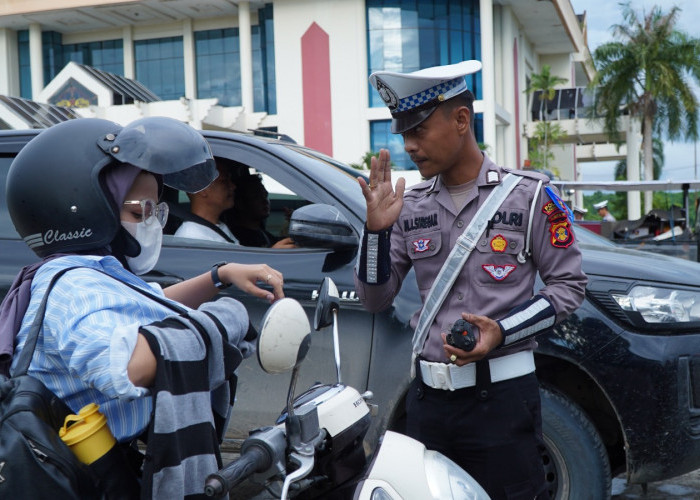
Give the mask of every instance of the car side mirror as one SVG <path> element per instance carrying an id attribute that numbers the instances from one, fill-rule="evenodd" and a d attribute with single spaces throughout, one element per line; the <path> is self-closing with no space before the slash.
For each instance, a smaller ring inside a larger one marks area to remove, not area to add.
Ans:
<path id="1" fill-rule="evenodd" d="M 298 208 L 292 213 L 289 226 L 289 235 L 298 246 L 305 247 L 329 248 L 335 250 L 342 250 L 355 248 L 359 245 L 359 240 L 352 226 L 343 214 L 336 208 L 330 205 L 322 204 L 312 204 Z"/>
<path id="2" fill-rule="evenodd" d="M 310 334 L 311 330 L 307 315 L 302 306 L 296 300 L 289 298 L 283 298 L 272 304 L 263 317 L 258 338 L 257 352 L 259 364 L 265 372 L 273 374 L 286 372 L 298 366 L 305 357 L 310 345 Z"/>

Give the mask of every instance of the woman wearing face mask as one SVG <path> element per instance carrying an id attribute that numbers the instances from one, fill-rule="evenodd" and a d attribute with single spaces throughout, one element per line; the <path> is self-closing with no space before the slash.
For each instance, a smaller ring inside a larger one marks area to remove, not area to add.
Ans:
<path id="1" fill-rule="evenodd" d="M 217 175 L 209 146 L 199 133 L 174 119 L 147 117 L 124 127 L 102 119 L 76 119 L 49 128 L 30 141 L 13 162 L 7 177 L 7 204 L 16 229 L 42 261 L 21 270 L 0 308 L 0 367 L 6 374 L 12 360 L 23 350 L 25 337 L 51 280 L 59 271 L 76 266 L 59 279 L 50 291 L 39 340 L 28 371 L 76 411 L 90 403 L 97 403 L 118 443 L 128 443 L 154 428 L 155 415 L 176 416 L 181 428 L 207 427 L 184 438 L 172 433 L 182 455 L 177 458 L 158 456 L 173 443 L 149 439 L 149 469 L 143 479 L 148 489 L 144 496 L 176 498 L 202 490 L 205 476 L 221 465 L 216 442 L 202 448 L 201 443 L 211 441 L 212 427 L 230 408 L 215 413 L 207 406 L 214 401 L 213 393 L 229 386 L 225 383 L 239 362 L 254 351 L 246 309 L 230 297 L 206 302 L 231 283 L 251 294 L 272 301 L 283 296 L 281 274 L 266 265 L 217 264 L 199 276 L 161 290 L 136 276 L 151 271 L 158 259 L 168 206 L 156 203 L 163 184 L 190 192 L 205 188 Z M 163 370 L 173 366 L 189 377 L 210 377 L 196 391 L 190 387 L 162 387 L 179 383 Z M 170 407 L 158 406 L 160 389 L 186 394 L 190 406 L 181 407 L 178 398 L 171 398 Z M 218 351 L 210 346 L 211 338 L 224 343 Z M 270 284 L 272 293 L 257 286 L 257 282 Z M 168 462 L 170 476 L 160 473 Z M 178 365 L 178 356 L 190 362 Z"/>

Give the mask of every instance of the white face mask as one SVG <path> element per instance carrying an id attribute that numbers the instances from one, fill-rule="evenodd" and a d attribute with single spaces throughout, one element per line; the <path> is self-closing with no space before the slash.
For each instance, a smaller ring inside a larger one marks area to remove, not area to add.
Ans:
<path id="1" fill-rule="evenodd" d="M 121 221 L 122 226 L 136 239 L 142 249 L 138 256 L 132 257 L 126 256 L 126 260 L 133 273 L 137 275 L 145 274 L 152 270 L 158 260 L 161 248 L 162 240 L 162 228 L 158 221 L 152 216 L 153 220 L 143 221 L 138 223 L 125 221 Z"/>

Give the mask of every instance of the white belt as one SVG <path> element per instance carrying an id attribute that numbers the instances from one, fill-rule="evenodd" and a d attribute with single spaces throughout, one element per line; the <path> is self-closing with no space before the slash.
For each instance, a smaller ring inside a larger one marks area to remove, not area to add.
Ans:
<path id="1" fill-rule="evenodd" d="M 474 362 L 460 367 L 454 364 L 449 364 L 420 360 L 420 367 L 422 380 L 426 385 L 433 388 L 453 391 L 458 389 L 475 386 L 476 382 L 476 371 Z M 530 349 L 512 354 L 488 360 L 492 383 L 498 382 L 526 375 L 535 371 L 534 355 Z"/>

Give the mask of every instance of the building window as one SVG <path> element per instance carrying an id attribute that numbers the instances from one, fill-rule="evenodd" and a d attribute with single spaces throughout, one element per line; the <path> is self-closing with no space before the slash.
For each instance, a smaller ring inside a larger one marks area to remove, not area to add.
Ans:
<path id="1" fill-rule="evenodd" d="M 185 95 L 183 41 L 182 37 L 167 37 L 163 38 L 137 41 L 134 44 L 136 79 L 163 100 L 175 100 Z"/>
<path id="2" fill-rule="evenodd" d="M 381 70 L 401 72 L 410 72 L 434 66 L 457 63 L 469 59 L 481 59 L 479 0 L 366 0 L 369 73 Z M 477 98 L 481 100 L 481 71 L 467 77 L 467 84 Z M 370 107 L 384 106 L 384 102 L 370 86 Z"/>
<path id="3" fill-rule="evenodd" d="M 31 67 L 29 43 L 29 30 L 19 30 L 17 34 L 19 69 L 20 97 L 27 99 L 32 99 L 31 71 Z"/>
<path id="4" fill-rule="evenodd" d="M 401 134 L 392 134 L 390 128 L 391 120 L 378 120 L 370 122 L 370 146 L 372 152 L 377 152 L 383 148 L 388 149 L 391 155 L 391 161 L 395 169 L 402 170 L 413 170 L 417 169 L 416 165 L 412 162 L 409 156 L 404 149 L 404 142 Z M 483 115 L 476 113 L 474 123 L 475 134 L 477 142 L 483 142 Z"/>
<path id="5" fill-rule="evenodd" d="M 268 4 L 258 10 L 259 26 L 252 26 L 252 34 L 254 77 L 254 111 L 265 111 L 269 114 L 276 114 L 276 80 L 275 65 L 273 4 Z"/>
<path id="6" fill-rule="evenodd" d="M 240 68 L 240 41 L 238 28 L 199 31 L 195 33 L 195 52 L 197 71 L 197 98 L 218 98 L 221 106 L 238 106 L 242 104 Z M 258 11 L 259 24 L 251 27 L 254 111 L 276 114 L 276 92 L 274 46 L 274 35 L 272 13 L 272 5 L 268 5 Z"/>
<path id="7" fill-rule="evenodd" d="M 122 76 L 124 75 L 123 56 L 123 40 L 120 39 L 84 43 L 63 45 L 63 62 L 62 67 L 71 61 L 93 67 L 100 70 Z"/>
<path id="8" fill-rule="evenodd" d="M 195 48 L 197 83 L 197 95 L 199 99 L 212 98 L 218 98 L 219 105 L 226 106 L 240 106 L 242 101 L 241 94 L 240 61 L 239 34 L 238 28 L 229 28 L 195 32 Z"/>
<path id="9" fill-rule="evenodd" d="M 405 152 L 403 137 L 399 134 L 392 134 L 390 128 L 391 120 L 380 120 L 370 122 L 370 143 L 371 151 L 375 153 L 384 148 L 389 150 L 393 167 L 400 170 L 415 170 L 417 167 L 410 159 L 409 155 Z"/>

